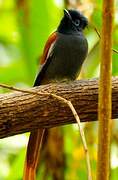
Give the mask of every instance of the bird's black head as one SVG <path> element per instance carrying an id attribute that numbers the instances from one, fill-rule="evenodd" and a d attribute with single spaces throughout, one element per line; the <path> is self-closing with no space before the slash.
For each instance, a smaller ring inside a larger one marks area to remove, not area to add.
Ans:
<path id="1" fill-rule="evenodd" d="M 71 34 L 76 33 L 81 31 L 88 25 L 88 21 L 87 18 L 78 11 L 76 10 L 66 10 L 65 8 L 64 13 L 64 15 L 61 21 L 57 30 L 58 30 L 58 32 L 66 34 Z"/>

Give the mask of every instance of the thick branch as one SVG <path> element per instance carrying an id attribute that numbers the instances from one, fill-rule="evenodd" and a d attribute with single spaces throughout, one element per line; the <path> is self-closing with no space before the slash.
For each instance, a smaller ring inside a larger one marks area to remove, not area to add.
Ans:
<path id="1" fill-rule="evenodd" d="M 75 120 L 73 116 L 71 111 L 67 105 L 56 99 L 51 96 L 34 94 L 28 93 L 18 92 L 6 94 L 0 96 L 0 138 L 7 137 L 13 135 L 30 131 L 36 128 L 49 128 L 68 124 L 75 123 Z M 88 121 L 93 121 L 97 120 L 98 93 L 98 81 L 95 79 L 91 80 L 76 81 L 68 83 L 41 85 L 43 86 L 33 88 L 32 87 L 33 91 L 40 92 L 38 91 L 53 93 L 63 97 L 71 101 L 76 109 L 81 120 L 85 122 Z M 112 117 L 113 119 L 118 118 L 118 111 L 117 113 L 118 105 L 118 77 L 113 78 L 112 82 L 113 105 L 112 110 L 113 112 Z"/>

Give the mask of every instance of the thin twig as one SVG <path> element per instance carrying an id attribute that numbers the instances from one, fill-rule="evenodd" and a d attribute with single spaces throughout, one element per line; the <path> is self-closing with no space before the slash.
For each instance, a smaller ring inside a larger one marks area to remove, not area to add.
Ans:
<path id="1" fill-rule="evenodd" d="M 101 37 L 100 33 L 96 27 L 95 26 L 93 27 L 99 38 L 101 39 Z"/>
<path id="2" fill-rule="evenodd" d="M 113 52 L 118 54 L 118 50 L 114 49 L 112 49 Z"/>
<path id="3" fill-rule="evenodd" d="M 84 132 L 83 127 L 81 125 L 80 119 L 72 103 L 70 102 L 72 101 L 66 100 L 66 99 L 62 97 L 52 93 L 42 92 L 36 92 L 32 90 L 26 90 L 17 88 L 3 84 L 0 84 L 0 87 L 10 89 L 8 90 L 13 90 L 15 91 L 27 93 L 38 95 L 46 95 L 51 96 L 63 102 L 68 105 L 71 110 L 72 113 L 75 118 L 79 128 L 81 138 L 85 153 L 86 157 L 87 170 L 88 174 L 88 180 L 92 180 L 92 176 L 90 163 L 90 159 L 87 145 Z"/>
<path id="4" fill-rule="evenodd" d="M 94 29 L 100 39 L 101 39 L 101 37 L 100 33 L 96 27 L 94 25 L 93 27 Z M 112 47 L 112 51 L 117 54 L 118 54 L 118 50 L 117 50 L 113 48 Z"/>
<path id="5" fill-rule="evenodd" d="M 72 103 L 70 102 L 72 101 L 68 101 L 68 104 L 75 118 L 79 128 L 81 137 L 85 152 L 86 158 L 87 168 L 88 176 L 88 180 L 92 180 L 91 168 L 90 163 L 90 159 L 88 149 L 86 142 L 84 131 L 82 126 L 81 125 L 80 119 Z"/>

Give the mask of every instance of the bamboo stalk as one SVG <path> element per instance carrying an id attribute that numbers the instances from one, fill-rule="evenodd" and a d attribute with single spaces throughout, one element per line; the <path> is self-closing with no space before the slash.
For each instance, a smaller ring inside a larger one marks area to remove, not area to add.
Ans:
<path id="1" fill-rule="evenodd" d="M 111 75 L 112 55 L 112 41 L 113 21 L 113 14 L 114 0 L 108 0 L 110 1 L 104 0 L 103 1 L 103 13 L 102 18 L 103 20 L 102 25 L 101 44 L 101 61 L 99 89 L 99 100 L 98 107 L 99 105 L 98 114 L 99 123 L 98 138 L 98 156 L 97 175 L 97 180 L 108 180 L 109 178 L 109 165 L 110 147 L 110 137 L 111 131 L 110 133 L 111 126 L 110 128 L 111 120 L 111 108 L 112 104 L 111 99 Z"/>

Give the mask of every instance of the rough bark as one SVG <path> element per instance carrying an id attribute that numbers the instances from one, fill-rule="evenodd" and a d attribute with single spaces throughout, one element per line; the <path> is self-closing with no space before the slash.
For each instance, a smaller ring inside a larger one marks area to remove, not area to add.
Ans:
<path id="1" fill-rule="evenodd" d="M 69 124 L 76 123 L 71 111 L 67 105 L 51 96 L 43 95 L 36 95 L 28 93 L 18 92 L 14 92 L 16 93 L 12 93 L 0 95 L 0 138 L 2 138 L 22 133 L 30 131 L 36 128 L 49 128 Z M 44 85 L 38 87 L 32 88 L 34 91 L 38 92 L 40 91 L 54 93 L 63 97 L 71 101 L 77 111 L 80 118 L 82 122 L 93 121 L 97 121 L 98 98 L 98 80 L 95 79 L 91 80 L 84 80 L 67 83 L 52 84 Z M 118 77 L 112 79 L 112 92 L 113 96 L 112 101 L 113 101 L 112 110 L 112 119 L 118 118 L 118 111 L 117 113 L 118 105 Z"/>

